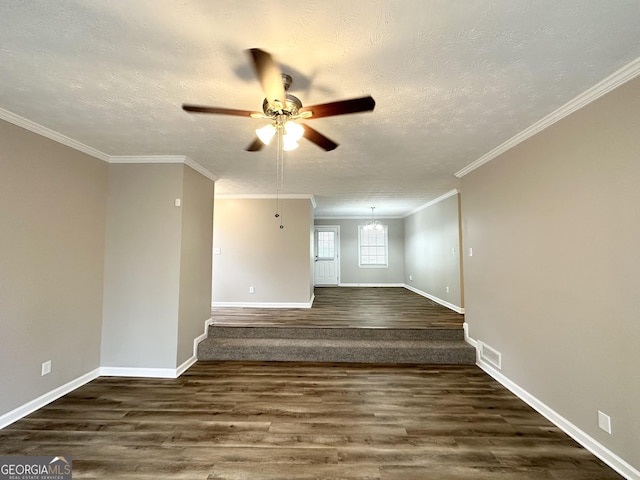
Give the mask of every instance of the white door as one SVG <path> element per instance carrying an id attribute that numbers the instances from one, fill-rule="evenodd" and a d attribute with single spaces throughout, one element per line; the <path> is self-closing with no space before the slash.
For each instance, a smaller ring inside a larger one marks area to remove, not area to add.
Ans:
<path id="1" fill-rule="evenodd" d="M 315 285 L 338 285 L 339 279 L 339 226 L 315 226 L 315 264 L 314 273 Z"/>

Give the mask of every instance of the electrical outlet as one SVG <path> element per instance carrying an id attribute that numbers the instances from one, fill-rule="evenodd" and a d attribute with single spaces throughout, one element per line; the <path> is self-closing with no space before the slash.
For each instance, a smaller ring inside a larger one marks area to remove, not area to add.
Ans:
<path id="1" fill-rule="evenodd" d="M 250 294 L 254 294 L 255 293 L 255 289 L 254 286 L 250 286 L 249 288 L 249 292 Z"/>
<path id="2" fill-rule="evenodd" d="M 49 374 L 51 371 L 51 360 L 50 360 L 43 362 L 41 368 L 41 376 L 43 376 Z"/>
<path id="3" fill-rule="evenodd" d="M 449 286 L 446 286 L 446 293 L 450 293 L 450 289 Z"/>
<path id="4" fill-rule="evenodd" d="M 413 281 L 413 276 L 411 275 L 409 275 L 409 280 L 412 281 Z"/>
<path id="5" fill-rule="evenodd" d="M 598 424 L 599 428 L 600 428 L 609 434 L 613 433 L 612 432 L 611 427 L 611 420 L 610 416 L 607 415 L 600 411 L 598 411 Z"/>
<path id="6" fill-rule="evenodd" d="M 469 257 L 473 256 L 473 248 L 469 247 L 468 251 L 468 255 Z"/>

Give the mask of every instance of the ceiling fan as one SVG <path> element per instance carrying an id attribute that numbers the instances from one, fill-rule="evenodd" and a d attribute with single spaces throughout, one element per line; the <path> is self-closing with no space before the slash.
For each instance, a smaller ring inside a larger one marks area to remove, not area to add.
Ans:
<path id="1" fill-rule="evenodd" d="M 283 150 L 291 150 L 298 147 L 297 140 L 303 137 L 325 150 L 330 151 L 338 147 L 337 143 L 307 125 L 298 123 L 299 120 L 309 120 L 317 118 L 370 111 L 375 108 L 375 100 L 370 96 L 350 99 L 304 107 L 300 100 L 287 92 L 292 82 L 292 77 L 282 73 L 279 67 L 268 52 L 255 48 L 248 50 L 256 73 L 266 97 L 263 102 L 262 112 L 206 106 L 183 104 L 182 108 L 188 112 L 252 117 L 271 120 L 269 124 L 256 131 L 257 138 L 247 146 L 246 151 L 259 151 L 277 134 L 278 139 L 283 141 Z"/>

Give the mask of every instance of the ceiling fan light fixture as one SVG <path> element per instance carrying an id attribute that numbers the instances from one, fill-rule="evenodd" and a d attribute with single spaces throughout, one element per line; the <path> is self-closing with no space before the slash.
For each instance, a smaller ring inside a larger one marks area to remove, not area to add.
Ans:
<path id="1" fill-rule="evenodd" d="M 265 145 L 269 145 L 270 142 L 276 133 L 277 129 L 273 124 L 267 124 L 265 126 L 255 130 L 255 132 L 258 137 Z"/>
<path id="2" fill-rule="evenodd" d="M 283 138 L 283 150 L 286 151 L 290 151 L 298 148 L 300 146 L 299 145 L 295 139 L 288 137 L 288 135 L 284 135 Z"/>
<path id="3" fill-rule="evenodd" d="M 289 138 L 295 142 L 301 139 L 304 134 L 304 127 L 294 121 L 290 120 L 285 123 L 284 129 L 285 127 L 285 138 Z"/>

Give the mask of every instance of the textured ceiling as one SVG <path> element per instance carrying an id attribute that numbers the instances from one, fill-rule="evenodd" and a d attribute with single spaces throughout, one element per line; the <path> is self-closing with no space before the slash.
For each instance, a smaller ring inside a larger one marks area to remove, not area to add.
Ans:
<path id="1" fill-rule="evenodd" d="M 640 56 L 640 0 L 470 0 L 466 1 L 430 0 L 215 1 L 207 0 L 32 0 L 0 3 L 0 107 L 111 156 L 185 155 L 219 177 L 215 192 L 222 194 L 274 194 L 276 186 L 275 151 L 272 146 L 258 153 L 244 152 L 262 121 L 248 118 L 188 114 L 180 109 L 183 102 L 260 111 L 263 96 L 244 49 L 257 47 L 270 51 L 293 80 L 291 92 L 308 105 L 371 94 L 377 102 L 374 112 L 313 120 L 312 126 L 341 145 L 329 153 L 304 140 L 298 150 L 285 154 L 284 193 L 316 195 L 317 216 L 366 216 L 375 205 L 377 216 L 401 216 L 458 186 L 455 173 Z"/>

